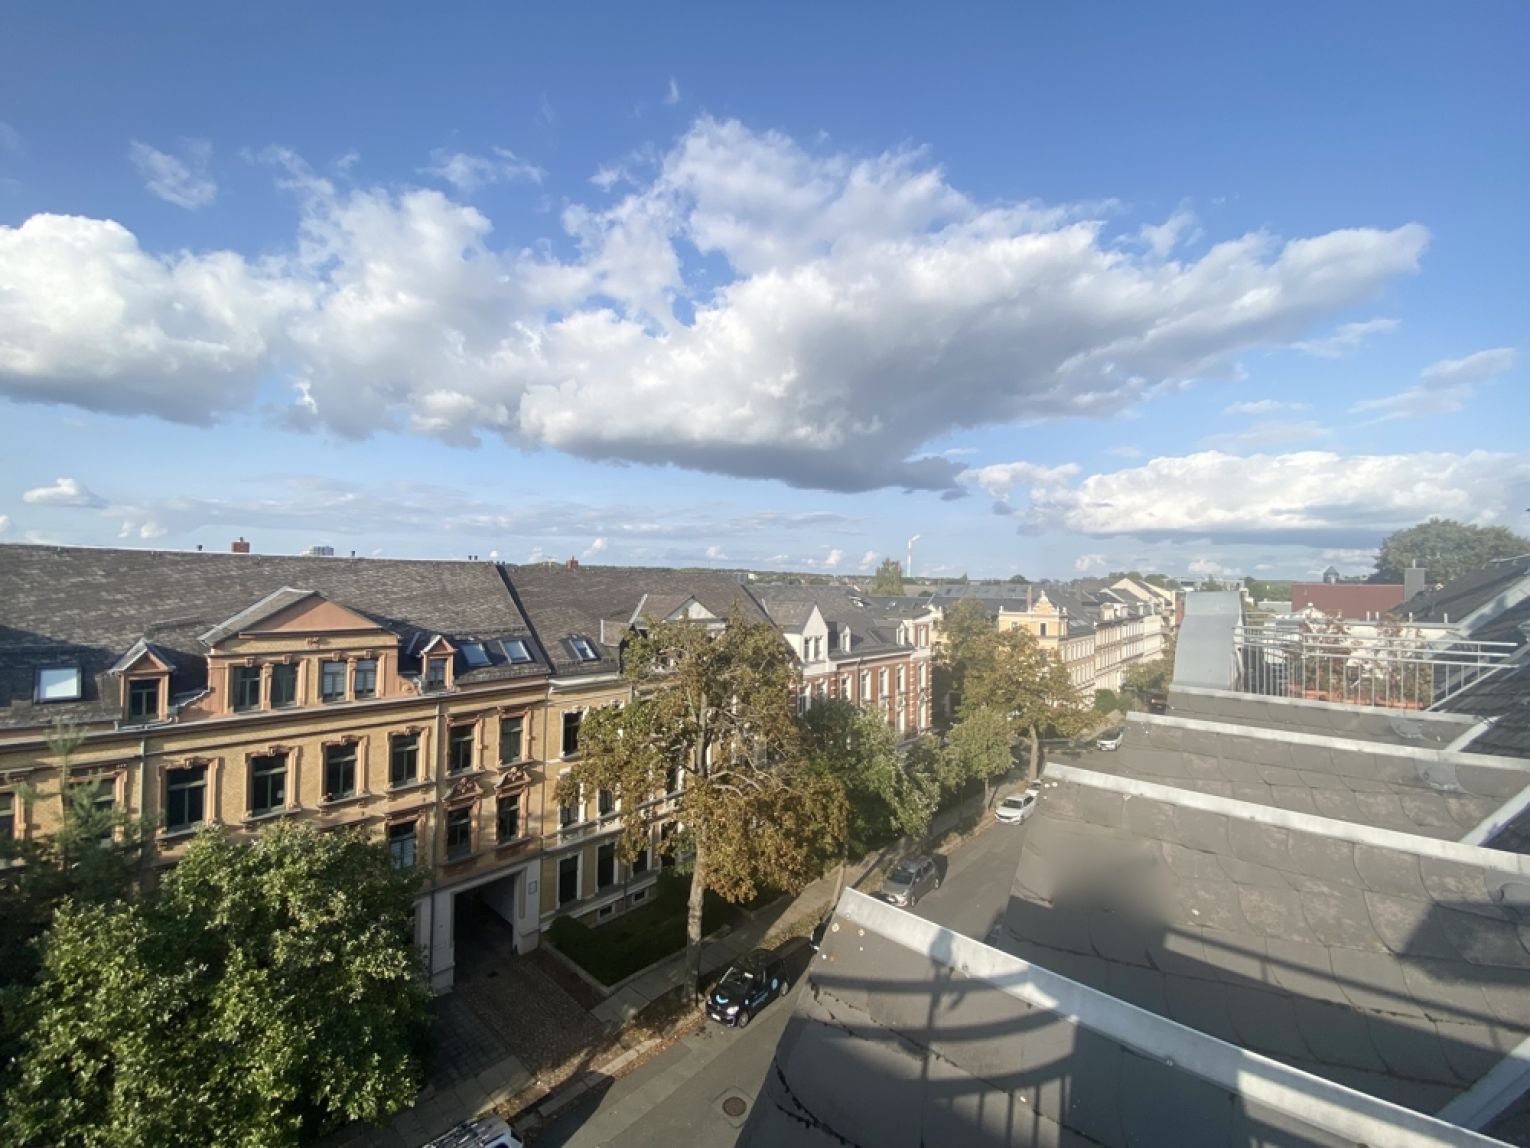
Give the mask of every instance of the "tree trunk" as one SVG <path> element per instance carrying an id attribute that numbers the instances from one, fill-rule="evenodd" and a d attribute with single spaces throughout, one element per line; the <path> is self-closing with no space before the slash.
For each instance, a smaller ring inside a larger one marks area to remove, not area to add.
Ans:
<path id="1" fill-rule="evenodd" d="M 695 851 L 687 917 L 687 966 L 693 999 L 699 1000 L 701 996 L 701 972 L 703 912 L 705 888 L 705 859 L 704 835 L 699 832 L 695 835 Z"/>
<path id="2" fill-rule="evenodd" d="M 1029 779 L 1036 779 L 1039 775 L 1040 741 L 1038 727 L 1033 723 L 1029 728 Z"/>

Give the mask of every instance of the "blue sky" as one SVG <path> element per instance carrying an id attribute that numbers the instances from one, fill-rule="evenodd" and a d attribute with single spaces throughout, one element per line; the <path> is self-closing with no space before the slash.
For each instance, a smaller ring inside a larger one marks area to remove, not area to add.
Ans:
<path id="1" fill-rule="evenodd" d="M 1125 568 L 1303 577 L 1332 563 L 1359 572 L 1384 533 L 1436 513 L 1530 531 L 1525 289 L 1530 13 L 1521 3 L 973 6 L 958 18 L 923 5 L 722 10 L 715 6 L 410 9 L 359 5 L 5 6 L 0 71 L 0 540 L 222 548 L 239 534 L 270 553 L 329 543 L 341 552 L 861 570 L 918 535 L 916 567 L 928 572 L 1065 577 Z"/>

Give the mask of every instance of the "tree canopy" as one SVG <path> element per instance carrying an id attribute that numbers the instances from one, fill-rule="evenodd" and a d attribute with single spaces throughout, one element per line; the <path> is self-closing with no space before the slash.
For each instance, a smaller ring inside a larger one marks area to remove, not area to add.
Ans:
<path id="1" fill-rule="evenodd" d="M 1496 560 L 1530 553 L 1530 540 L 1501 526 L 1485 527 L 1466 524 L 1450 519 L 1435 518 L 1418 525 L 1395 532 L 1384 539 L 1377 559 L 1375 581 L 1393 584 L 1404 581 L 1403 571 L 1413 565 L 1423 567 L 1429 583 L 1446 583 Z"/>
<path id="2" fill-rule="evenodd" d="M 902 595 L 904 591 L 902 570 L 898 561 L 893 557 L 884 560 L 878 568 L 870 584 L 869 593 L 876 595 Z"/>
<path id="3" fill-rule="evenodd" d="M 837 699 L 816 701 L 801 720 L 807 753 L 814 767 L 841 782 L 847 795 L 849 814 L 848 848 L 853 851 L 874 847 L 902 835 L 921 837 L 927 830 L 939 802 L 940 780 L 930 756 L 899 748 L 897 735 L 879 712 Z"/>
<path id="4" fill-rule="evenodd" d="M 984 803 L 986 807 L 990 784 L 1013 768 L 1012 746 L 1014 735 L 1006 715 L 995 709 L 980 707 L 964 708 L 963 717 L 952 726 L 939 757 L 940 777 L 947 789 L 955 790 L 970 780 L 981 780 L 984 788 Z"/>
<path id="5" fill-rule="evenodd" d="M 688 622 L 654 623 L 627 644 L 623 670 L 636 685 L 636 696 L 630 703 L 589 713 L 581 728 L 581 758 L 560 783 L 559 800 L 575 801 L 580 787 L 612 791 L 624 813 L 619 852 L 629 858 L 645 846 L 651 824 L 672 814 L 685 827 L 683 843 L 690 851 L 693 874 L 688 919 L 688 961 L 693 987 L 699 982 L 702 903 L 706 888 L 733 902 L 749 900 L 763 888 L 797 889 L 815 876 L 826 855 L 836 854 L 847 830 L 847 802 L 841 781 L 809 765 L 792 703 L 800 679 L 789 649 L 771 625 L 745 622 L 736 611 L 719 633 Z M 665 795 L 671 768 L 683 781 L 672 813 Z"/>
<path id="6" fill-rule="evenodd" d="M 268 828 L 249 844 L 237 842 L 221 829 L 202 833 L 155 893 L 111 906 L 65 903 L 44 942 L 42 979 L 26 1001 L 27 1030 L 3 1128 L 7 1142 L 20 1146 L 70 1144 L 93 1146 L 296 1145 L 347 1119 L 380 1120 L 412 1103 L 422 1079 L 416 1051 L 425 1028 L 427 994 L 413 936 L 412 899 L 418 876 L 393 869 L 386 848 L 357 834 L 286 823 Z"/>
<path id="7" fill-rule="evenodd" d="M 1070 736 L 1082 731 L 1090 720 L 1088 708 L 1064 663 L 1041 648 L 1035 637 L 1025 630 L 1017 628 L 1001 632 L 988 632 L 966 643 L 959 653 L 965 662 L 961 712 L 964 720 L 980 709 L 987 709 L 1004 716 L 1015 733 L 1025 733 L 1030 739 L 1030 769 L 1034 775 L 1039 763 L 1039 745 L 1042 732 L 1050 729 L 1060 736 Z"/>

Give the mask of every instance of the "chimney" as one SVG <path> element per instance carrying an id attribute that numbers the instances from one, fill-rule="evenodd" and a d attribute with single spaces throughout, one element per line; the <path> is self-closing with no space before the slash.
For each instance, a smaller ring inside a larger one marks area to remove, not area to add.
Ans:
<path id="1" fill-rule="evenodd" d="M 231 553 L 248 554 L 251 552 L 251 544 L 242 537 L 231 544 Z"/>
<path id="2" fill-rule="evenodd" d="M 1425 569 L 1414 566 L 1404 569 L 1404 580 L 1405 600 L 1411 599 L 1416 595 L 1423 592 L 1425 587 Z"/>
<path id="3" fill-rule="evenodd" d="M 565 564 L 568 571 L 577 571 L 579 568 L 579 563 L 578 559 L 574 557 L 570 557 Z"/>

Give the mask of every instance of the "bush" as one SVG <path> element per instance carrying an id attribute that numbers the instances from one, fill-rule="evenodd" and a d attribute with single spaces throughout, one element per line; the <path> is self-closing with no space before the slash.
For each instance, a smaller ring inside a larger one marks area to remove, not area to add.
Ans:
<path id="1" fill-rule="evenodd" d="M 1115 692 L 1108 689 L 1100 689 L 1095 691 L 1095 699 L 1094 706 L 1095 710 L 1103 714 L 1109 714 L 1119 708 L 1119 701 Z"/>

